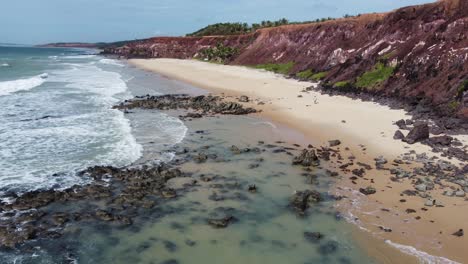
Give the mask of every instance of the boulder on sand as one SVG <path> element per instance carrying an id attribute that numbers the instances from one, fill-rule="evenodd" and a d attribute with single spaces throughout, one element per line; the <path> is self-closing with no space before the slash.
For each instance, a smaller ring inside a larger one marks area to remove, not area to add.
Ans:
<path id="1" fill-rule="evenodd" d="M 405 142 L 412 144 L 429 138 L 429 127 L 427 123 L 417 123 L 419 124 L 415 124 L 413 129 L 411 129 L 409 133 L 403 140 Z"/>

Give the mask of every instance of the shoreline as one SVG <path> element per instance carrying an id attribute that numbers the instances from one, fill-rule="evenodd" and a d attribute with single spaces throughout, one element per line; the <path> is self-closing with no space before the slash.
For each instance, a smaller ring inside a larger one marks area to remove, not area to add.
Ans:
<path id="1" fill-rule="evenodd" d="M 342 143 L 356 159 L 362 162 L 374 163 L 373 159 L 381 155 L 391 161 L 400 155 L 411 150 L 421 153 L 431 153 L 431 148 L 422 144 L 408 145 L 392 138 L 393 132 L 397 129 L 393 122 L 410 117 L 402 110 L 396 110 L 370 102 L 364 102 L 341 96 L 324 95 L 314 91 L 307 93 L 300 92 L 311 85 L 311 83 L 287 79 L 272 73 L 235 66 L 216 65 L 197 61 L 188 61 L 168 59 L 158 59 L 154 60 L 129 60 L 131 65 L 206 89 L 215 93 L 223 93 L 228 98 L 243 95 L 251 97 L 254 101 L 247 104 L 263 111 L 258 115 L 295 129 L 314 140 L 314 145 L 326 145 L 329 140 L 340 139 Z M 443 228 L 444 234 L 462 227 L 467 228 L 463 215 L 455 215 L 458 221 L 444 217 L 447 213 L 453 214 L 459 212 L 459 206 L 450 204 L 451 200 L 444 201 L 447 206 L 425 212 L 436 224 L 431 222 L 422 224 L 421 222 L 410 224 L 405 221 L 404 208 L 398 208 L 400 201 L 394 200 L 398 193 L 379 192 L 368 200 L 380 201 L 374 204 L 369 203 L 370 210 L 386 207 L 395 209 L 397 216 L 393 227 L 393 232 L 380 234 L 374 223 L 376 217 L 385 223 L 386 216 L 379 212 L 372 217 L 366 216 L 367 212 L 362 210 L 356 215 L 369 232 L 385 240 L 389 239 L 398 244 L 414 246 L 423 251 L 436 256 L 443 256 L 451 259 L 454 253 L 460 254 L 453 259 L 460 261 L 468 257 L 460 247 L 467 239 L 450 237 L 449 233 L 443 237 L 443 249 L 420 245 L 420 238 L 404 237 L 398 232 L 397 221 L 402 221 L 409 226 L 414 225 L 419 226 L 418 231 L 423 230 L 425 238 L 431 237 L 435 226 Z M 391 182 L 388 177 L 379 177 L 371 180 L 382 189 L 390 184 L 392 188 L 399 185 Z M 338 188 L 349 188 L 343 194 L 348 195 L 357 187 L 341 180 Z M 412 206 L 424 205 L 420 198 L 405 197 Z M 350 205 L 343 203 L 338 206 L 348 211 Z M 358 188 L 367 186 L 368 182 L 358 183 Z M 466 136 L 459 138 L 466 145 Z M 410 183 L 406 182 L 405 187 L 411 187 Z M 380 176 L 389 172 L 379 172 Z M 365 200 L 364 196 L 355 198 Z M 365 147 L 359 145 L 365 142 Z"/>

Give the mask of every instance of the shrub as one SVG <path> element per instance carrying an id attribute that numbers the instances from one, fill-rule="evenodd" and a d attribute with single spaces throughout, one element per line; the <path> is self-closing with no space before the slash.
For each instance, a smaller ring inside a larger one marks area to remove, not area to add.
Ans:
<path id="1" fill-rule="evenodd" d="M 225 46 L 221 43 L 218 43 L 215 47 L 209 48 L 204 49 L 200 51 L 199 56 L 201 59 L 223 63 L 231 59 L 238 53 L 238 49 L 233 47 Z"/>
<path id="2" fill-rule="evenodd" d="M 310 78 L 313 80 L 318 81 L 324 79 L 328 74 L 328 72 L 324 71 L 325 72 L 320 72 L 313 74 Z"/>
<path id="3" fill-rule="evenodd" d="M 314 74 L 312 70 L 309 69 L 309 70 L 302 71 L 297 73 L 296 76 L 299 78 L 304 79 L 306 80 L 311 78 L 313 74 Z"/>
<path id="4" fill-rule="evenodd" d="M 338 88 L 342 88 L 350 86 L 350 82 L 348 81 L 342 81 L 335 83 L 333 86 L 333 87 Z"/>
<path id="5" fill-rule="evenodd" d="M 381 62 L 378 62 L 372 70 L 364 73 L 364 74 L 357 78 L 356 86 L 360 88 L 372 88 L 381 83 L 385 81 L 391 76 L 393 75 L 395 68 L 396 67 L 386 66 Z"/>

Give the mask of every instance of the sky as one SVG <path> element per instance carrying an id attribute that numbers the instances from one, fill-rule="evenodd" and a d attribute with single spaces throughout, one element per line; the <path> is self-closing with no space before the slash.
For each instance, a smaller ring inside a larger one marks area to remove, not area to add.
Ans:
<path id="1" fill-rule="evenodd" d="M 0 4 L 0 43 L 39 44 L 54 42 L 105 42 L 134 39 L 165 35 L 170 36 L 178 36 L 195 31 L 209 24 L 221 22 L 243 22 L 252 23 L 264 20 L 276 20 L 284 17 L 292 21 L 306 21 L 324 17 L 340 17 L 346 14 L 354 14 L 389 11 L 400 7 L 431 2 L 431 0 L 176 0 L 24 0 L 4 0 Z"/>

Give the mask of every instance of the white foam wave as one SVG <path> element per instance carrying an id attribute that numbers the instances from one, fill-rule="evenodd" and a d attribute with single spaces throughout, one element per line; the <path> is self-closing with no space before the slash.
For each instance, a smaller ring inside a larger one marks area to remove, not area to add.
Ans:
<path id="1" fill-rule="evenodd" d="M 96 57 L 98 55 L 71 55 L 69 56 L 64 56 L 61 58 L 68 59 L 87 59 Z"/>
<path id="2" fill-rule="evenodd" d="M 36 87 L 41 85 L 45 82 L 48 75 L 45 73 L 39 75 L 28 78 L 9 81 L 0 82 L 0 96 L 8 95 L 15 92 L 20 91 L 29 90 Z"/>
<path id="3" fill-rule="evenodd" d="M 108 104 L 114 104 L 121 99 L 127 99 L 113 96 L 127 91 L 127 85 L 122 79 L 120 74 L 115 72 L 105 71 L 95 65 L 89 64 L 71 64 L 72 68 L 71 69 L 58 71 L 51 74 L 51 81 L 68 83 L 67 87 L 86 91 L 100 95 L 104 95 L 104 97 L 99 97 L 105 99 Z M 130 97 L 127 93 L 126 97 Z"/>
<path id="4" fill-rule="evenodd" d="M 111 65 L 115 66 L 124 67 L 124 64 L 121 63 L 116 60 L 110 59 L 101 59 L 99 62 L 103 64 Z"/>
<path id="5" fill-rule="evenodd" d="M 0 63 L 0 67 L 7 67 L 11 66 L 7 63 L 2 63 L 1 65 Z"/>
<path id="6" fill-rule="evenodd" d="M 443 257 L 434 256 L 422 251 L 420 251 L 415 248 L 411 246 L 403 245 L 396 243 L 393 242 L 389 240 L 384 241 L 390 245 L 407 254 L 417 257 L 420 262 L 426 264 L 459 264 L 459 263 Z"/>
<path id="7" fill-rule="evenodd" d="M 76 184 L 85 184 L 90 180 L 76 175 L 75 173 L 90 166 L 100 165 L 123 166 L 128 165 L 140 158 L 142 151 L 142 146 L 138 144 L 132 133 L 129 122 L 122 112 L 111 108 L 117 102 L 131 97 L 127 90 L 126 84 L 119 73 L 103 70 L 86 61 L 72 65 L 61 63 L 66 68 L 50 72 L 50 77 L 46 74 L 35 76 L 36 84 L 46 81 L 55 89 L 39 89 L 33 93 L 28 93 L 22 100 L 27 103 L 21 105 L 22 109 L 13 107 L 17 102 L 14 98 L 2 97 L 7 108 L 4 113 L 15 113 L 18 117 L 0 125 L 0 131 L 6 131 L 2 135 L 3 140 L 0 144 L 0 166 L 2 170 L 0 180 L 0 196 L 4 196 L 6 192 L 13 191 L 17 193 L 38 189 L 60 189 L 67 188 Z M 43 119 L 39 117 L 52 114 L 58 117 Z M 17 122 L 18 118 L 31 121 L 23 122 Z"/>

